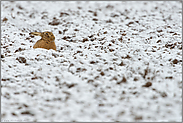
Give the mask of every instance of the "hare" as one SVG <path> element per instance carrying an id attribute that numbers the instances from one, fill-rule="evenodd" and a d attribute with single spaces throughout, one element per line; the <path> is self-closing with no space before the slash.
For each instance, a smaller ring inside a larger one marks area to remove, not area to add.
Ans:
<path id="1" fill-rule="evenodd" d="M 34 46 L 33 45 L 34 50 L 36 48 L 40 48 L 49 49 L 47 50 L 51 49 L 56 50 L 56 46 L 54 41 L 55 39 L 55 38 L 52 32 L 31 32 L 30 35 L 39 36 L 43 37 L 42 38 L 36 42 Z"/>

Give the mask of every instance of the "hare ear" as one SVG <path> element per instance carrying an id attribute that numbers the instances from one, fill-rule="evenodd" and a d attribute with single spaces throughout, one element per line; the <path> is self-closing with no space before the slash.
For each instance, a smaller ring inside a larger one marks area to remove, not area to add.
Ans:
<path id="1" fill-rule="evenodd" d="M 36 36 L 41 36 L 42 33 L 38 32 L 32 32 L 28 34 Z"/>

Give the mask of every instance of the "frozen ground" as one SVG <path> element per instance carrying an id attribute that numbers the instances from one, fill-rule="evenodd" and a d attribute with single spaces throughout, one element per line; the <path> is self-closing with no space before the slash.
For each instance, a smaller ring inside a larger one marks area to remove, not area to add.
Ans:
<path id="1" fill-rule="evenodd" d="M 178 1 L 160 2 L 129 2 L 63 2 L 14 2 L 2 1 L 1 4 L 1 121 L 30 121 L 130 121 L 182 121 L 182 23 L 182 3 Z M 42 49 L 33 49 L 33 46 L 40 37 L 32 37 L 28 34 L 34 31 L 49 31 L 53 32 L 56 38 L 55 42 L 57 47 L 57 51 Z"/>

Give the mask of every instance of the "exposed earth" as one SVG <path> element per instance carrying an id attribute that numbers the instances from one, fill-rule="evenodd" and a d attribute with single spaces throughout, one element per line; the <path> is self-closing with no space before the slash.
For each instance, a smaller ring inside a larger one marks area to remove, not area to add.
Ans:
<path id="1" fill-rule="evenodd" d="M 182 5 L 181 1 L 128 1 L 124 2 L 120 1 L 113 2 L 101 1 L 84 2 L 76 1 L 69 2 L 59 1 L 52 1 L 48 2 L 40 1 L 18 1 L 14 2 L 6 1 L 2 1 L 1 4 L 1 122 L 12 122 L 59 121 L 76 121 L 80 122 L 88 121 L 92 122 L 97 121 L 104 121 L 119 122 L 128 121 L 133 122 L 137 121 L 146 122 L 151 121 L 158 122 L 162 121 L 173 122 L 182 122 Z M 33 50 L 33 46 L 40 37 L 34 36 L 30 36 L 29 32 L 38 32 L 51 31 L 55 36 L 56 50 L 49 50 L 38 48 Z"/>

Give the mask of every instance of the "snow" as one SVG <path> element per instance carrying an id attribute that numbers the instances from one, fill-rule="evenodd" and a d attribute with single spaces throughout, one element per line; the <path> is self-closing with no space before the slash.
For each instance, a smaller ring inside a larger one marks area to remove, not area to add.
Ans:
<path id="1" fill-rule="evenodd" d="M 18 122 L 23 121 L 36 122 L 45 121 L 54 122 L 69 121 L 87 122 L 102 121 L 109 122 L 121 121 L 138 122 L 136 121 L 146 122 L 150 121 L 157 122 L 163 121 L 170 122 L 182 122 L 182 18 L 182 3 L 179 1 L 92 1 L 71 1 L 67 2 L 61 1 L 17 1 L 13 2 L 3 1 L 1 3 L 1 104 L 1 122 L 11 121 Z M 33 49 L 33 46 L 40 37 L 30 37 L 29 33 L 36 31 L 41 32 L 50 31 L 55 35 L 56 51 L 43 49 Z"/>

